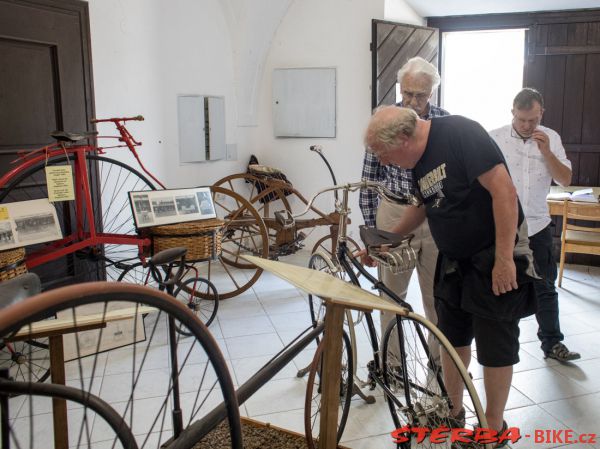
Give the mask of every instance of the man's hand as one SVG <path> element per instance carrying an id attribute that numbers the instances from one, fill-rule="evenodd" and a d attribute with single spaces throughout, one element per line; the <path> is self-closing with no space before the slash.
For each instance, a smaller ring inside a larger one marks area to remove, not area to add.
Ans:
<path id="1" fill-rule="evenodd" d="M 377 262 L 367 254 L 367 250 L 366 248 L 354 253 L 353 252 L 353 257 L 358 258 L 360 258 L 361 264 L 366 266 L 373 267 L 377 266 Z"/>
<path id="2" fill-rule="evenodd" d="M 492 272 L 492 287 L 493 293 L 497 296 L 518 288 L 516 277 L 516 267 L 512 258 L 508 259 L 500 257 L 496 257 L 494 266 Z"/>
<path id="3" fill-rule="evenodd" d="M 542 131 L 536 128 L 533 132 L 531 137 L 537 144 L 540 151 L 543 155 L 547 155 L 550 151 L 550 144 L 548 135 Z"/>

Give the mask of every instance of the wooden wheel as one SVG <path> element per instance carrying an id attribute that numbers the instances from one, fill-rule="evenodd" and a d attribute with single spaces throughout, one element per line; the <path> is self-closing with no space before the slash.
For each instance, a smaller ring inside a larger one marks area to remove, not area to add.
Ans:
<path id="1" fill-rule="evenodd" d="M 225 299 L 233 297 L 245 291 L 253 285 L 260 276 L 263 270 L 241 258 L 242 255 L 253 255 L 264 258 L 268 258 L 269 247 L 267 229 L 261 217 L 251 203 L 236 192 L 220 187 L 213 186 L 211 189 L 217 218 L 225 221 L 222 231 L 222 250 L 217 260 L 201 264 L 197 264 L 198 276 L 209 280 L 216 287 L 220 299 Z M 202 297 L 202 293 L 196 291 L 196 295 Z"/>
<path id="2" fill-rule="evenodd" d="M 332 214 L 326 214 L 314 207 L 310 208 L 316 217 L 298 220 L 292 229 L 284 229 L 275 219 L 275 212 L 283 210 L 294 213 L 285 192 L 297 199 L 301 207 L 297 212 L 303 209 L 308 202 L 304 196 L 289 184 L 277 179 L 266 179 L 247 173 L 241 173 L 228 176 L 216 182 L 213 186 L 222 187 L 235 192 L 240 195 L 252 204 L 264 221 L 267 229 L 269 244 L 269 257 L 275 260 L 279 257 L 294 253 L 300 248 L 303 237 L 299 231 L 305 228 L 309 228 L 321 225 L 336 225 L 338 218 Z"/>
<path id="3" fill-rule="evenodd" d="M 213 186 L 226 188 L 240 195 L 251 203 L 263 219 L 266 218 L 274 218 L 274 211 L 286 210 L 291 212 L 291 208 L 284 192 L 284 190 L 295 192 L 292 185 L 280 180 L 265 180 L 253 175 L 246 173 L 239 173 L 222 178 L 213 184 Z"/>
<path id="4" fill-rule="evenodd" d="M 285 194 L 286 191 L 299 196 L 292 186 L 280 180 L 265 180 L 251 174 L 241 173 L 228 176 L 216 182 L 213 186 L 226 188 L 238 194 L 248 201 L 256 210 L 263 220 L 267 229 L 270 258 L 276 259 L 280 256 L 293 253 L 296 249 L 296 229 L 284 229 L 277 222 L 273 213 L 280 211 L 292 212 L 291 206 Z"/>

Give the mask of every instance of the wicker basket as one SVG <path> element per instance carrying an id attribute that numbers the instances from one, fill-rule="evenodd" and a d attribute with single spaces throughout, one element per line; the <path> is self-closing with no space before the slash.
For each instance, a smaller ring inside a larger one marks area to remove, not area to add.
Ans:
<path id="1" fill-rule="evenodd" d="M 28 272 L 24 262 L 25 256 L 25 249 L 23 248 L 11 249 L 13 250 L 0 251 L 0 282 L 8 280 Z"/>
<path id="2" fill-rule="evenodd" d="M 153 245 L 152 243 L 153 254 L 163 250 L 178 247 L 183 247 L 187 248 L 186 260 L 190 261 L 211 260 L 216 259 L 221 252 L 222 227 L 225 222 L 219 219 L 207 219 L 209 220 L 194 221 L 162 226 L 152 227 L 150 231 L 152 237 Z"/>

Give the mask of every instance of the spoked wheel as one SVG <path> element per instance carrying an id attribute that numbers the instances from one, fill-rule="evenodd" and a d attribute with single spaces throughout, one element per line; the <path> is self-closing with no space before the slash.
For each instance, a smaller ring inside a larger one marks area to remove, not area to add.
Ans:
<path id="1" fill-rule="evenodd" d="M 252 255 L 268 259 L 268 237 L 266 227 L 260 215 L 248 201 L 238 194 L 230 190 L 213 186 L 211 189 L 217 217 L 225 222 L 221 230 L 222 237 L 221 246 L 221 253 L 216 260 L 196 264 L 195 267 L 198 271 L 198 276 L 211 282 L 219 293 L 219 299 L 225 299 L 234 297 L 250 288 L 261 275 L 262 270 L 241 257 L 245 255 Z M 212 299 L 211 292 L 197 291 L 196 295 L 201 298 Z"/>
<path id="2" fill-rule="evenodd" d="M 17 333 L 29 339 L 35 339 L 39 320 L 46 320 L 43 326 L 55 325 L 73 332 L 62 336 L 64 345 L 66 384 L 83 392 L 83 396 L 97 396 L 111 407 L 136 438 L 137 447 L 159 447 L 171 438 L 176 438 L 182 428 L 190 431 L 190 425 L 209 416 L 214 407 L 223 403 L 223 408 L 216 419 L 205 420 L 192 430 L 188 441 L 198 441 L 223 419 L 228 419 L 231 447 L 242 449 L 239 411 L 235 391 L 223 356 L 207 329 L 186 306 L 165 293 L 144 286 L 113 282 L 82 283 L 49 291 L 4 309 L 0 317 L 0 338 L 9 342 Z M 16 442 L 12 447 L 48 448 L 48 429 L 52 429 L 53 413 L 40 413 L 39 403 L 11 397 L 9 406 L 12 411 L 22 404 L 15 422 L 11 422 L 11 441 Z M 114 432 L 93 420 L 93 410 L 86 405 L 66 409 L 70 447 L 121 447 Z M 174 332 L 172 326 L 182 327 L 192 338 Z"/>
<path id="3" fill-rule="evenodd" d="M 216 316 L 218 308 L 219 295 L 214 285 L 209 281 L 205 279 L 197 277 L 193 277 L 184 280 L 180 283 L 174 293 L 175 297 L 182 302 L 207 326 L 211 324 Z"/>
<path id="4" fill-rule="evenodd" d="M 209 281 L 205 279 L 197 277 L 186 277 L 195 274 L 195 270 L 192 267 L 183 273 L 183 280 L 176 285 L 174 292 L 174 296 L 191 310 L 206 326 L 210 325 L 216 316 L 218 308 L 218 293 L 214 285 Z M 161 290 L 165 289 L 156 282 L 155 275 L 162 282 L 165 273 L 159 270 L 153 277 L 150 272 L 150 268 L 139 262 L 130 266 L 124 270 L 118 280 L 121 282 L 125 282 L 149 286 Z M 177 328 L 177 330 L 189 336 L 183 329 Z"/>
<path id="5" fill-rule="evenodd" d="M 345 271 L 337 267 L 327 253 L 319 251 L 313 254 L 309 260 L 308 268 L 324 272 L 343 280 L 349 281 L 349 278 Z M 309 308 L 313 324 L 323 320 L 325 313 L 325 302 L 320 297 L 310 294 L 308 296 Z M 347 315 L 352 313 L 348 310 Z M 345 323 L 348 324 L 348 318 Z M 352 331 L 351 336 L 352 338 L 353 333 Z"/>
<path id="6" fill-rule="evenodd" d="M 8 342 L 4 342 L 0 343 L 0 369 L 8 369 L 9 373 L 9 378 L 16 381 L 31 382 L 43 382 L 49 377 L 50 357 L 48 346 L 48 338 L 40 338 L 36 339 L 18 340 Z"/>
<path id="7" fill-rule="evenodd" d="M 330 235 L 326 235 L 319 239 L 314 245 L 311 253 L 313 254 L 319 251 L 323 252 L 329 256 L 332 260 L 336 260 L 337 254 L 332 253 L 335 249 L 335 243 Z M 348 248 L 352 254 L 359 252 L 361 248 L 359 244 L 354 240 L 348 237 L 346 239 Z"/>
<path id="8" fill-rule="evenodd" d="M 246 173 L 241 173 L 228 176 L 216 182 L 212 187 L 220 187 L 228 189 L 236 193 L 248 201 L 258 213 L 265 223 L 267 229 L 269 244 L 269 252 L 272 258 L 276 258 L 282 255 L 294 253 L 297 248 L 293 242 L 293 236 L 286 233 L 276 221 L 274 213 L 278 211 L 287 211 L 293 213 L 285 192 L 295 192 L 292 185 L 288 185 L 279 180 L 265 181 L 253 175 Z"/>
<path id="9" fill-rule="evenodd" d="M 318 441 L 320 422 L 322 379 L 322 366 L 324 347 L 324 340 L 322 340 L 318 347 L 310 369 L 307 385 L 304 414 L 305 432 L 307 440 L 307 445 L 309 449 L 314 449 L 318 447 Z M 344 332 L 342 346 L 342 365 L 341 363 L 339 402 L 337 432 L 337 443 L 341 439 L 346 423 L 349 412 L 353 388 L 353 377 L 354 363 L 348 335 Z"/>
<path id="10" fill-rule="evenodd" d="M 483 409 L 469 375 L 455 351 L 437 327 L 419 315 L 409 313 L 409 315 L 401 318 L 400 344 L 398 339 L 398 327 L 395 319 L 391 321 L 385 333 L 383 343 L 383 368 L 384 382 L 393 394 L 394 398 L 387 400 L 396 428 L 405 426 L 427 428 L 431 430 L 443 427 L 473 429 L 479 422 L 482 427 L 487 427 Z M 445 386 L 441 368 L 430 355 L 426 339 L 431 335 L 433 340 L 440 344 L 440 351 L 446 355 L 452 366 L 444 369 L 457 369 L 466 394 L 451 398 Z M 427 438 L 418 446 L 426 448 L 450 447 L 450 441 L 446 446 L 431 442 Z M 405 369 L 401 361 L 399 343 L 406 355 Z M 458 419 L 454 417 L 461 408 L 460 401 L 465 410 Z M 472 448 L 485 448 L 484 444 L 473 443 Z M 409 441 L 405 447 L 411 447 Z"/>
<path id="11" fill-rule="evenodd" d="M 212 187 L 221 187 L 235 192 L 250 202 L 262 218 L 274 218 L 274 211 L 285 210 L 291 211 L 289 203 L 284 192 L 293 190 L 293 185 L 286 186 L 282 181 L 276 181 L 273 183 L 265 182 L 256 176 L 246 173 L 241 173 L 228 176 L 221 179 L 214 183 Z"/>
<path id="12" fill-rule="evenodd" d="M 1 381 L 0 386 L 0 392 L 9 397 L 14 397 L 20 395 L 28 395 L 32 401 L 27 401 L 26 410 L 34 402 L 39 410 L 52 410 L 55 400 L 65 404 L 68 410 L 80 409 L 84 411 L 84 419 L 88 420 L 87 435 L 67 435 L 69 447 L 78 448 L 89 448 L 92 439 L 90 433 L 92 426 L 103 429 L 103 437 L 114 449 L 135 449 L 139 447 L 134 436 L 129 428 L 123 425 L 121 417 L 111 406 L 97 396 L 72 387 L 55 384 L 47 384 L 16 381 Z M 35 448 L 52 447 L 52 442 L 56 448 L 66 445 L 62 435 L 48 436 L 44 438 L 39 436 L 45 429 L 38 433 L 31 432 L 26 426 L 33 423 L 34 419 L 26 416 L 13 420 L 6 435 L 8 444 L 4 444 L 3 448 L 8 449 L 10 444 L 20 448 Z M 37 422 L 40 423 L 45 420 L 41 417 Z"/>
<path id="13" fill-rule="evenodd" d="M 123 162 L 92 154 L 86 154 L 87 167 L 90 174 L 90 185 L 98 194 L 98 201 L 94 206 L 94 212 L 97 221 L 96 225 L 99 232 L 123 235 L 135 236 L 136 232 L 128 197 L 128 191 L 155 190 L 154 185 L 141 173 Z M 68 277 L 73 277 L 79 281 L 99 279 L 116 280 L 120 274 L 119 262 L 132 260 L 138 257 L 138 246 L 118 244 L 101 244 L 95 247 L 84 248 L 76 253 L 60 257 L 45 264 L 37 272 L 45 286 L 50 286 Z M 45 172 L 45 163 L 41 163 L 15 175 L 6 185 L 0 187 L 0 202 L 4 203 L 44 198 L 48 197 L 47 184 Z M 78 231 L 75 213 L 75 200 L 55 203 L 59 221 L 62 225 L 62 231 L 65 236 Z M 73 165 L 74 156 L 59 156 L 48 160 L 47 165 Z M 49 247 L 51 243 L 28 246 L 28 253 Z M 83 232 L 88 229 L 87 220 L 83 224 Z"/>

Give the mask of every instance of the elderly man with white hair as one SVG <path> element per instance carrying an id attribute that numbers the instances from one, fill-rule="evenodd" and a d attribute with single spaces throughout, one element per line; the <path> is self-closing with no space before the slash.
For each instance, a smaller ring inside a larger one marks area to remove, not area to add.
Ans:
<path id="1" fill-rule="evenodd" d="M 435 66 L 420 57 L 413 57 L 398 71 L 397 78 L 403 100 L 395 106 L 411 108 L 420 118 L 426 120 L 437 117 L 450 115 L 447 111 L 431 104 L 430 99 L 440 83 L 440 76 Z M 418 255 L 416 267 L 425 314 L 430 321 L 437 324 L 437 317 L 434 305 L 433 289 L 434 277 L 438 251 L 430 232 L 428 224 L 425 222 L 413 231 L 414 236 L 410 244 Z M 395 165 L 382 165 L 373 153 L 365 152 L 362 174 L 362 180 L 382 182 L 393 192 L 399 195 L 414 194 L 413 177 L 412 171 Z M 398 220 L 403 216 L 408 205 L 401 205 L 387 201 L 371 190 L 364 189 L 360 194 L 360 206 L 366 226 L 374 226 L 385 231 L 391 231 Z M 406 299 L 409 282 L 414 270 L 405 273 L 395 274 L 388 269 L 380 269 L 380 280 L 400 297 Z M 392 318 L 393 314 L 382 312 L 381 320 L 382 334 Z M 439 346 L 432 348 L 435 359 L 439 360 Z"/>

